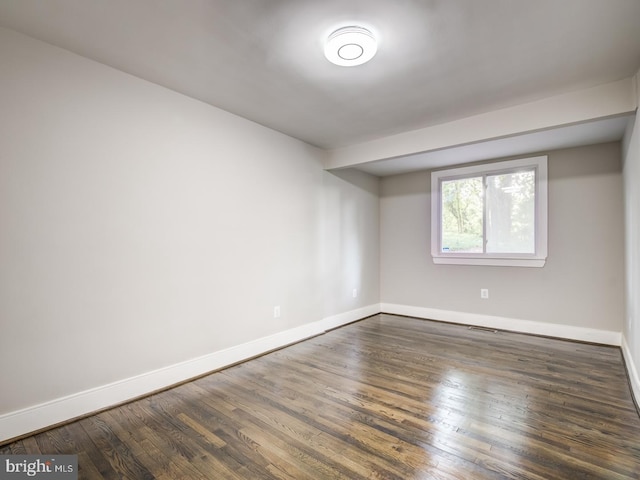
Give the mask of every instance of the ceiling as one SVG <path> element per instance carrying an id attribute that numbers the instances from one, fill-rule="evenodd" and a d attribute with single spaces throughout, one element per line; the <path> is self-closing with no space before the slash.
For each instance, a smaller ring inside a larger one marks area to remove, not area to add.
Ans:
<path id="1" fill-rule="evenodd" d="M 325 149 L 338 148 L 630 77 L 640 69 L 640 0 L 181 0 L 1 0 L 0 5 L 0 26 L 13 29 L 218 107 Z M 352 24 L 364 25 L 379 36 L 379 52 L 370 63 L 352 68 L 332 65 L 323 57 L 323 41 L 335 28 Z M 373 163 L 371 173 L 389 174 L 384 162 Z"/>
<path id="2" fill-rule="evenodd" d="M 632 117 L 627 114 L 614 117 L 602 119 L 571 125 L 467 144 L 415 154 L 364 163 L 355 168 L 380 177 L 422 170 L 440 168 L 460 164 L 534 153 L 541 153 L 552 150 L 616 141 L 621 140 Z"/>

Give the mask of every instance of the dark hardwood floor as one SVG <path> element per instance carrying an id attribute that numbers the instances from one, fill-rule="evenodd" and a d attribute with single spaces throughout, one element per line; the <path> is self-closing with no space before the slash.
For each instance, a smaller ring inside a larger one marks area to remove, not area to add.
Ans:
<path id="1" fill-rule="evenodd" d="M 494 333 L 460 326 L 381 314 L 161 393 L 4 446 L 0 453 L 78 453 L 80 478 L 135 479 L 510 479 L 640 479 L 640 419 L 632 401 L 620 349 L 503 332 Z"/>

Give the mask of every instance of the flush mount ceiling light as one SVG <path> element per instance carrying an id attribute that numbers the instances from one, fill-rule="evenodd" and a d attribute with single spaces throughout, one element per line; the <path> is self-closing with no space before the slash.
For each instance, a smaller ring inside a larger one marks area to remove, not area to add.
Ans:
<path id="1" fill-rule="evenodd" d="M 365 63 L 373 58 L 377 51 L 377 41 L 371 32 L 363 27 L 355 26 L 347 26 L 334 31 L 327 39 L 324 52 L 327 59 L 333 63 L 340 66 L 355 66 Z"/>

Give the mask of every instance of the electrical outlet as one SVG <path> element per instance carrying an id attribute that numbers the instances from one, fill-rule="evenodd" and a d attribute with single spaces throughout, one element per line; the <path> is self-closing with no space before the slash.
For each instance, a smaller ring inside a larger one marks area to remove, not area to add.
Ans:
<path id="1" fill-rule="evenodd" d="M 480 291 L 480 295 L 481 299 L 488 299 L 489 297 L 489 290 L 487 289 L 481 289 Z"/>
<path id="2" fill-rule="evenodd" d="M 358 296 L 358 289 L 355 288 L 352 290 L 352 294 L 353 298 L 357 298 Z"/>
<path id="3" fill-rule="evenodd" d="M 280 318 L 281 314 L 281 310 L 280 306 L 275 306 L 273 310 L 273 317 L 276 318 Z"/>

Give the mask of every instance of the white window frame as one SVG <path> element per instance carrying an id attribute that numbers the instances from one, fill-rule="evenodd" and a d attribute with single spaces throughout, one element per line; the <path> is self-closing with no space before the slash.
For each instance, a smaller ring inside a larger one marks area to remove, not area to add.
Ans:
<path id="1" fill-rule="evenodd" d="M 544 267 L 547 258 L 548 224 L 547 156 L 532 157 L 435 171 L 431 173 L 431 253 L 435 264 L 502 266 L 531 267 Z M 499 253 L 474 253 L 442 252 L 441 186 L 443 181 L 478 176 L 492 175 L 512 172 L 531 168 L 535 169 L 535 254 Z"/>

